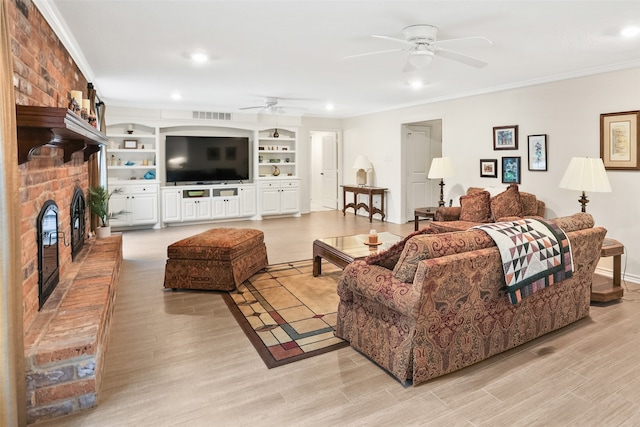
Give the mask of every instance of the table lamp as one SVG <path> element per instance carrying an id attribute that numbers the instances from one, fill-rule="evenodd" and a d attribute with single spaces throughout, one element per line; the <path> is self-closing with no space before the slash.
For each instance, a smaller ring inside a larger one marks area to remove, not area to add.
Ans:
<path id="1" fill-rule="evenodd" d="M 372 170 L 372 164 L 366 156 L 362 155 L 358 155 L 354 163 L 353 168 L 357 170 L 356 177 L 357 185 L 362 186 L 366 186 L 367 175 L 367 171 Z"/>
<path id="2" fill-rule="evenodd" d="M 586 205 L 589 201 L 585 194 L 585 191 L 602 192 L 611 192 L 612 190 L 601 158 L 592 158 L 574 157 L 571 160 L 565 173 L 560 182 L 559 187 L 565 189 L 581 191 L 582 195 L 578 200 L 582 207 L 580 212 L 586 212 Z"/>
<path id="3" fill-rule="evenodd" d="M 444 181 L 443 178 L 455 176 L 453 165 L 450 158 L 446 157 L 442 157 L 440 158 L 433 158 L 428 174 L 428 179 L 440 179 L 440 195 L 439 206 L 444 206 L 445 204 L 443 194 Z"/>

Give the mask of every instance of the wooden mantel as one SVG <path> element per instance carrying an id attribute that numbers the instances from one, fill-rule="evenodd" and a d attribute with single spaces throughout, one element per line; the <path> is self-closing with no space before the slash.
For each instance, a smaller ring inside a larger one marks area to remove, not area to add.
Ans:
<path id="1" fill-rule="evenodd" d="M 107 137 L 76 114 L 67 108 L 30 106 L 16 105 L 16 114 L 18 150 L 18 164 L 22 164 L 28 161 L 32 150 L 43 145 L 51 145 L 63 148 L 65 162 L 70 161 L 73 153 L 80 150 L 84 150 L 84 160 L 88 160 L 90 155 L 100 150 L 100 146 L 106 145 Z"/>

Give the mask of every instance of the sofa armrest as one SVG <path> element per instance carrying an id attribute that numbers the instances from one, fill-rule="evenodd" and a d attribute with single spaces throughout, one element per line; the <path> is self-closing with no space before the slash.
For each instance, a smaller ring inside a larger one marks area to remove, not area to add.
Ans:
<path id="1" fill-rule="evenodd" d="M 536 216 L 544 218 L 545 216 L 546 210 L 546 206 L 545 202 L 541 201 L 542 200 L 537 200 L 537 211 Z"/>
<path id="2" fill-rule="evenodd" d="M 420 299 L 420 291 L 416 289 L 412 283 L 404 283 L 395 278 L 392 271 L 380 266 L 367 264 L 363 261 L 359 260 L 353 262 L 346 267 L 338 283 L 337 289 L 341 300 L 352 300 L 355 293 L 380 304 L 403 315 L 413 318 L 418 316 L 418 303 Z"/>
<path id="3" fill-rule="evenodd" d="M 459 220 L 461 211 L 461 207 L 458 206 L 454 207 L 444 207 L 439 207 L 436 211 L 434 221 L 452 221 Z"/>

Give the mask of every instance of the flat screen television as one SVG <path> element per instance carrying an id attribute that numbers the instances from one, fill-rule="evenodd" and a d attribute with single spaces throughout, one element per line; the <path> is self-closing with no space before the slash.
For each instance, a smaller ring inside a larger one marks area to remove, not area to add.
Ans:
<path id="1" fill-rule="evenodd" d="M 250 163 L 249 158 L 249 137 L 193 136 L 184 136 L 166 135 L 165 152 L 166 182 L 206 183 L 249 180 Z"/>

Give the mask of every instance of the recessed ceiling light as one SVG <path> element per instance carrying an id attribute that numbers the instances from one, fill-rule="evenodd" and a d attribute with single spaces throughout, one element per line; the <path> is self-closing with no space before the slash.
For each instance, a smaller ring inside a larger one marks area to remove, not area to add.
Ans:
<path id="1" fill-rule="evenodd" d="M 174 100 L 178 100 L 182 99 L 182 95 L 178 92 L 175 92 L 171 94 L 171 98 Z"/>
<path id="2" fill-rule="evenodd" d="M 410 85 L 412 89 L 419 89 L 423 87 L 423 83 L 422 80 L 417 79 L 409 82 Z"/>
<path id="3" fill-rule="evenodd" d="M 640 27 L 636 26 L 630 26 L 624 28 L 620 31 L 620 35 L 624 37 L 634 37 L 639 35 L 640 33 Z"/>
<path id="4" fill-rule="evenodd" d="M 206 53 L 200 52 L 195 52 L 191 54 L 191 58 L 195 63 L 199 64 L 204 63 L 208 60 L 208 56 Z"/>
<path id="5" fill-rule="evenodd" d="M 329 111 L 334 110 L 334 108 L 335 108 L 333 104 L 329 103 L 327 105 L 326 103 L 325 109 Z"/>

